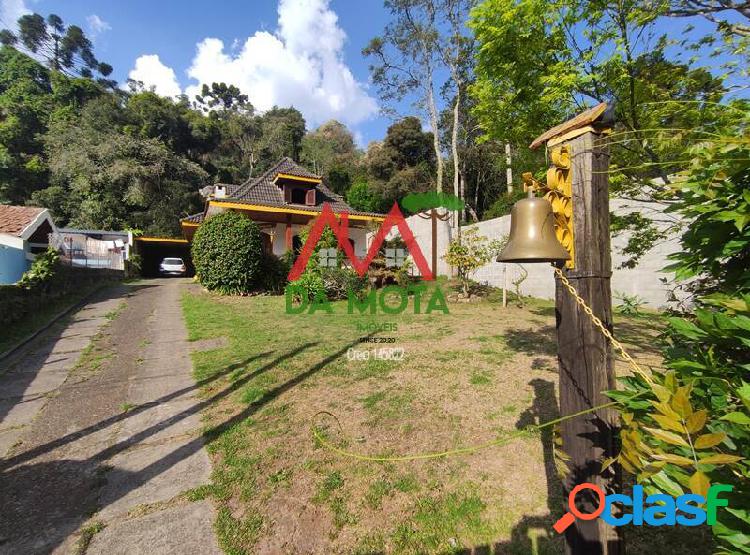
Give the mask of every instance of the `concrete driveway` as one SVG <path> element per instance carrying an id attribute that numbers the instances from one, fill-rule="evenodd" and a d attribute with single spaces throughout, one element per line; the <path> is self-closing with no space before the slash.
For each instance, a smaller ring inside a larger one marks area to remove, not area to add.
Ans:
<path id="1" fill-rule="evenodd" d="M 200 433 L 200 403 L 192 373 L 187 334 L 182 318 L 180 296 L 190 282 L 183 279 L 160 279 L 112 288 L 103 292 L 63 323 L 55 325 L 0 369 L 0 499 L 4 500 L 0 522 L 0 553 L 220 553 L 213 531 L 214 509 L 209 500 L 189 501 L 186 492 L 209 482 L 211 467 Z"/>

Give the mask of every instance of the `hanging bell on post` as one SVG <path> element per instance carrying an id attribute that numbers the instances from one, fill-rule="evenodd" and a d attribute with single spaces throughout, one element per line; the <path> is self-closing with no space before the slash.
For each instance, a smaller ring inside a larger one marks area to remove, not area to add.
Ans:
<path id="1" fill-rule="evenodd" d="M 554 217 L 551 203 L 547 199 L 530 196 L 516 202 L 511 211 L 511 223 L 509 240 L 497 259 L 498 262 L 539 263 L 544 262 L 561 263 L 570 259 L 569 253 L 560 243 L 556 237 L 554 225 Z"/>

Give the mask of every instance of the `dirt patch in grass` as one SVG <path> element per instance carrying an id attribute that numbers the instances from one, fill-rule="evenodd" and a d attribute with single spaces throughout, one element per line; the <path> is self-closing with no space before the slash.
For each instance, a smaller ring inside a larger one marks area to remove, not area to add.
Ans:
<path id="1" fill-rule="evenodd" d="M 438 452 L 486 442 L 557 417 L 557 369 L 552 304 L 534 300 L 523 309 L 487 301 L 449 305 L 450 314 L 348 315 L 346 303 L 334 304 L 334 313 L 287 315 L 280 297 L 227 298 L 196 291 L 182 299 L 191 341 L 207 342 L 224 336 L 227 343 L 192 355 L 197 379 L 218 377 L 203 389 L 202 396 L 215 399 L 205 414 L 207 444 L 214 466 L 210 495 L 221 505 L 216 526 L 223 548 L 231 553 L 444 553 L 485 546 L 500 553 L 560 553 L 562 544 L 550 528 L 563 506 L 554 470 L 551 435 L 543 433 L 465 455 L 401 462 L 374 462 L 345 457 L 320 445 L 310 432 L 314 426 L 338 447 L 359 454 L 396 456 Z M 617 315 L 615 327 L 640 361 L 660 363 L 656 345 L 659 319 L 627 319 Z M 365 351 L 393 347 L 404 349 L 404 360 L 352 360 L 350 349 Z M 394 344 L 358 343 L 370 323 L 396 325 L 398 331 L 377 333 L 378 337 L 395 337 Z M 618 371 L 626 373 L 626 365 L 618 363 Z"/>

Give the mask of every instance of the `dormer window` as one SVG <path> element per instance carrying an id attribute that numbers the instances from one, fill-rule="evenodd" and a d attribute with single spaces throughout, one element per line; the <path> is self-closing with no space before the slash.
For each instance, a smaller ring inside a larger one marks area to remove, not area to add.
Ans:
<path id="1" fill-rule="evenodd" d="M 295 204 L 311 206 L 316 206 L 316 186 L 322 182 L 321 177 L 302 175 L 304 174 L 289 173 L 279 172 L 274 176 L 273 183 L 279 187 L 283 192 L 285 202 L 289 204 Z"/>
<path id="2" fill-rule="evenodd" d="M 316 189 L 314 188 L 294 186 L 288 184 L 284 186 L 284 195 L 286 203 L 314 206 L 316 205 Z"/>
<path id="3" fill-rule="evenodd" d="M 291 193 L 291 202 L 295 204 L 306 204 L 307 193 L 308 191 L 304 189 L 298 188 L 292 188 Z"/>

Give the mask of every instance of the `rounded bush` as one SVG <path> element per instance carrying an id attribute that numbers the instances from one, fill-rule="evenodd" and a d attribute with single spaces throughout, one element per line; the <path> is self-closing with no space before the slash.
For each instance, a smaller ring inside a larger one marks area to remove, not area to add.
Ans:
<path id="1" fill-rule="evenodd" d="M 258 280 L 263 256 L 260 229 L 253 221 L 235 212 L 225 212 L 209 218 L 197 229 L 192 245 L 192 256 L 197 278 L 205 288 L 227 294 L 241 294 L 253 290 Z"/>

